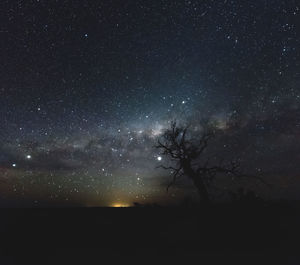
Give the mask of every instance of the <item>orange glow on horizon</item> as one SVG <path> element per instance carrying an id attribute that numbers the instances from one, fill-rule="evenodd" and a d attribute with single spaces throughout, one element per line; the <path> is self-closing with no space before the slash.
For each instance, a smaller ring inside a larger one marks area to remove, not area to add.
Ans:
<path id="1" fill-rule="evenodd" d="M 116 203 L 112 204 L 112 207 L 130 207 L 130 205 L 126 203 Z"/>

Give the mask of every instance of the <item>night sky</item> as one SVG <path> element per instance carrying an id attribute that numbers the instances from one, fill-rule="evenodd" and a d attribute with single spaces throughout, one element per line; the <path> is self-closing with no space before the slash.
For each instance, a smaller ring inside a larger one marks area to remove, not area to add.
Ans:
<path id="1" fill-rule="evenodd" d="M 243 161 L 245 170 L 261 175 L 273 185 L 271 189 L 259 185 L 255 186 L 262 197 L 273 199 L 300 199 L 300 23 L 300 3 L 295 0 L 225 0 L 101 1 L 90 1 L 2 0 L 0 6 L 1 13 L 0 36 L 0 205 L 57 205 L 70 204 L 86 206 L 100 206 L 129 205 L 134 202 L 167 204 L 178 203 L 186 196 L 193 196 L 197 193 L 187 179 L 181 181 L 167 193 L 165 188 L 171 176 L 164 170 L 155 168 L 163 163 L 168 163 L 168 158 L 160 155 L 159 150 L 153 147 L 172 120 L 193 124 L 204 118 L 214 122 L 224 134 L 222 144 L 216 145 L 217 153 L 227 156 L 236 155 Z M 233 186 L 222 183 L 221 187 L 225 190 Z"/>

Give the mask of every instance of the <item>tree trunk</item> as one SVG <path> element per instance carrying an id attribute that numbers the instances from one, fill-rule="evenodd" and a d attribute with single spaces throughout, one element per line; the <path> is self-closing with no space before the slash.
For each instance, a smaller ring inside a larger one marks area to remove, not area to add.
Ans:
<path id="1" fill-rule="evenodd" d="M 210 201 L 210 199 L 208 191 L 206 186 L 201 176 L 201 175 L 196 174 L 196 173 L 191 166 L 190 162 L 188 161 L 183 161 L 182 163 L 184 172 L 187 176 L 191 178 L 198 191 L 200 198 L 203 203 L 209 203 Z"/>
<path id="2" fill-rule="evenodd" d="M 208 191 L 206 186 L 201 177 L 202 176 L 194 176 L 192 179 L 194 184 L 198 190 L 198 191 L 200 198 L 203 203 L 209 203 L 210 201 L 210 199 Z"/>

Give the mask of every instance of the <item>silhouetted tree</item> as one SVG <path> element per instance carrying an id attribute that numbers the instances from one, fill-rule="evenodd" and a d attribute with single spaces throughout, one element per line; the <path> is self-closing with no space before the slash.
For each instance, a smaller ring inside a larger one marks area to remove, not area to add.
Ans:
<path id="1" fill-rule="evenodd" d="M 180 176 L 186 176 L 191 179 L 198 191 L 201 200 L 206 203 L 210 201 L 209 187 L 210 185 L 217 175 L 225 175 L 233 177 L 246 177 L 258 179 L 264 183 L 263 179 L 257 176 L 252 176 L 244 174 L 240 171 L 240 166 L 238 161 L 221 162 L 217 165 L 211 165 L 210 161 L 205 157 L 204 153 L 208 146 L 209 141 L 215 136 L 216 131 L 214 127 L 208 125 L 208 123 L 203 127 L 202 131 L 197 131 L 197 137 L 196 138 L 192 135 L 188 133 L 189 126 L 178 126 L 176 122 L 172 122 L 171 127 L 164 132 L 156 147 L 162 151 L 162 155 L 168 156 L 175 165 L 169 166 L 158 166 L 164 169 L 170 170 L 173 177 L 171 183 L 167 186 L 167 190 L 173 185 Z"/>

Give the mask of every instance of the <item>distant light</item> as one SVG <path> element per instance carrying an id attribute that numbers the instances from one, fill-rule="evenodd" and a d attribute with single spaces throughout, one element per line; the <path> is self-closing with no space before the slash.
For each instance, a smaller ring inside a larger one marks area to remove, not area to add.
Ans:
<path id="1" fill-rule="evenodd" d="M 17 166 L 14 162 L 12 165 L 12 167 L 16 167 Z"/>
<path id="2" fill-rule="evenodd" d="M 157 158 L 158 161 L 161 161 L 162 159 L 161 155 L 160 157 L 159 155 Z"/>
<path id="3" fill-rule="evenodd" d="M 116 203 L 112 204 L 112 207 L 128 207 L 131 205 L 124 203 Z"/>
<path id="4" fill-rule="evenodd" d="M 185 104 L 186 102 L 187 101 L 182 101 L 182 104 Z"/>
<path id="5" fill-rule="evenodd" d="M 33 157 L 31 155 L 27 155 L 26 157 L 27 159 L 31 159 Z"/>

